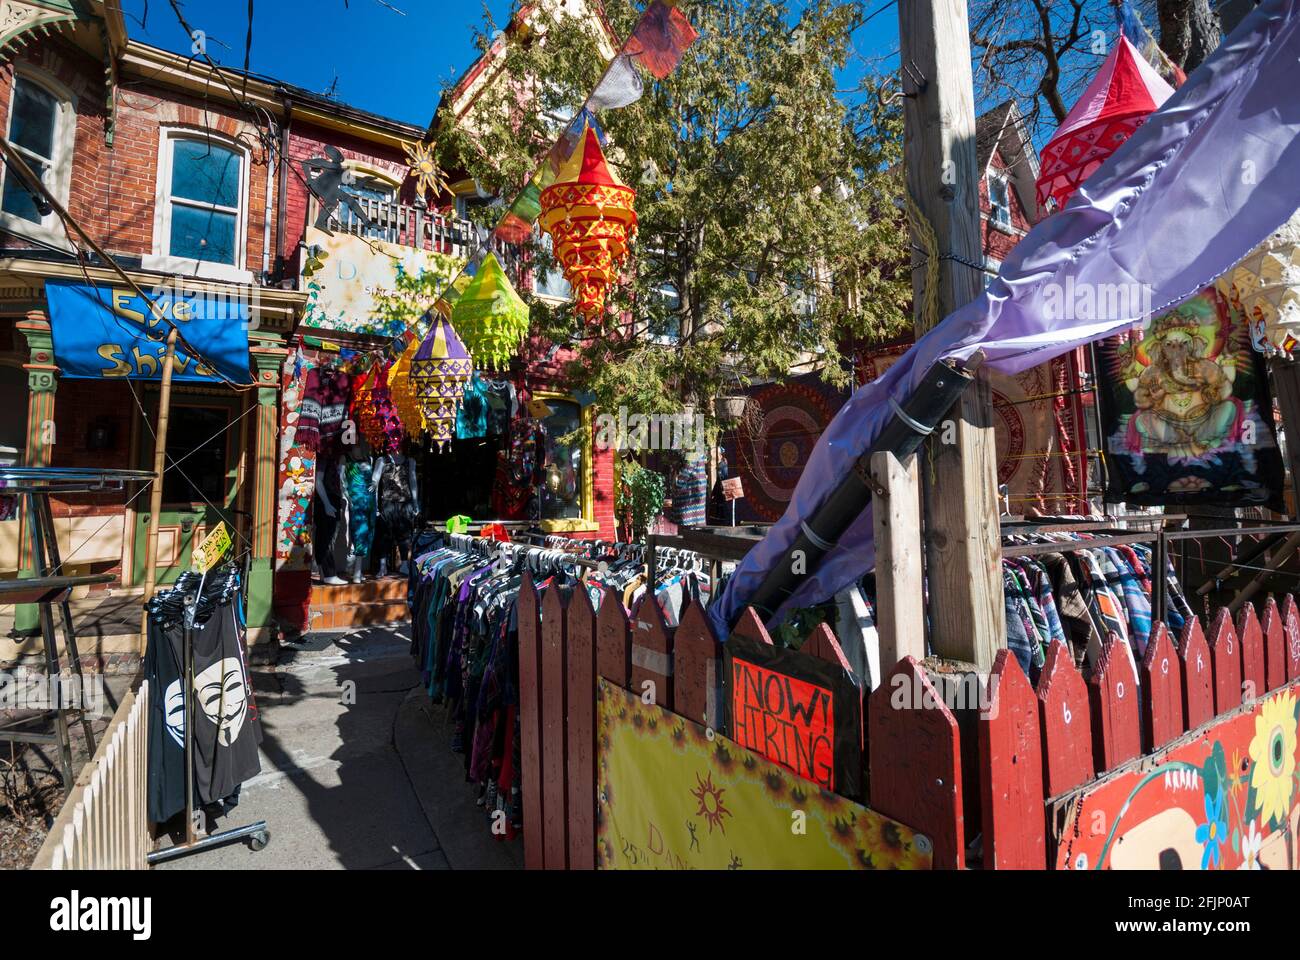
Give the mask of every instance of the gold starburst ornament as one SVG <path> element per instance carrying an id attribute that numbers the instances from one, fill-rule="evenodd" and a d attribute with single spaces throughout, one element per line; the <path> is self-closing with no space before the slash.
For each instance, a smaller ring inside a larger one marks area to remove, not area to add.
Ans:
<path id="1" fill-rule="evenodd" d="M 409 177 L 416 179 L 416 195 L 426 195 L 430 202 L 447 189 L 447 182 L 434 156 L 436 141 L 425 143 L 402 143 L 403 148 L 408 158 Z"/>

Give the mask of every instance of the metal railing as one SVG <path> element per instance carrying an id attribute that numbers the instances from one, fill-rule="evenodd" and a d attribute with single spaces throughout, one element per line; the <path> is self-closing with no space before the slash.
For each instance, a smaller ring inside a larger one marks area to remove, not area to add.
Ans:
<path id="1" fill-rule="evenodd" d="M 481 239 L 487 232 L 468 220 L 429 210 L 426 206 L 395 203 L 368 197 L 354 197 L 370 222 L 365 224 L 346 203 L 341 203 L 329 220 L 330 229 L 353 235 L 453 256 L 467 258 L 477 250 Z M 494 238 L 490 245 L 515 285 L 520 288 L 528 280 L 525 259 L 519 245 Z"/>
<path id="2" fill-rule="evenodd" d="M 147 869 L 146 859 L 151 843 L 148 824 L 147 785 L 148 768 L 147 743 L 149 689 L 146 681 L 136 691 L 127 693 L 104 733 L 94 757 L 81 771 L 33 864 L 33 869 Z"/>

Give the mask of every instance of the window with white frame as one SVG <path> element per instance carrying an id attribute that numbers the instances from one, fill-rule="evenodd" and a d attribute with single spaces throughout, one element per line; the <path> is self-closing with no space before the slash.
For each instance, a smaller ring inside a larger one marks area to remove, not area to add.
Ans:
<path id="1" fill-rule="evenodd" d="M 246 154 L 235 146 L 199 133 L 164 132 L 161 145 L 154 241 L 155 262 L 151 266 L 217 276 L 244 272 L 246 221 L 247 170 Z"/>
<path id="2" fill-rule="evenodd" d="M 988 186 L 991 209 L 990 217 L 998 225 L 1010 228 L 1012 224 L 1008 181 L 1003 177 L 994 175 L 989 177 Z"/>
<path id="3" fill-rule="evenodd" d="M 26 72 L 17 72 L 13 83 L 7 135 L 9 141 L 31 170 L 60 202 L 66 204 L 68 200 L 73 140 L 75 133 L 75 114 L 70 97 L 53 84 Z M 64 245 L 68 242 L 54 211 L 42 214 L 39 203 L 7 163 L 3 172 L 3 187 L 0 193 L 0 221 L 13 232 Z"/>

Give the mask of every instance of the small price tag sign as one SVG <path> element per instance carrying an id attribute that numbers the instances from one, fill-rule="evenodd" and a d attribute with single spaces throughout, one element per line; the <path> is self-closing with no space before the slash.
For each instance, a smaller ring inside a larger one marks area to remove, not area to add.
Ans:
<path id="1" fill-rule="evenodd" d="M 744 497 L 742 477 L 731 477 L 723 480 L 721 485 L 723 498 L 727 501 L 732 501 Z"/>
<path id="2" fill-rule="evenodd" d="M 192 562 L 193 569 L 204 574 L 214 566 L 231 546 L 231 538 L 223 520 L 206 535 L 200 543 L 193 549 Z"/>

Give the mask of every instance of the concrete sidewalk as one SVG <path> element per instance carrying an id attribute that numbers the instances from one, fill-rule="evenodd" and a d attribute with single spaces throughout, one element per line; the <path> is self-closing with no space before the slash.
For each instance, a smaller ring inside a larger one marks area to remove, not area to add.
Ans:
<path id="1" fill-rule="evenodd" d="M 465 782 L 462 757 L 452 753 L 442 708 L 429 705 L 409 655 L 408 623 L 344 633 L 315 633 L 284 649 L 275 664 L 253 668 L 253 680 L 264 733 L 260 774 L 243 785 L 240 805 L 216 825 L 223 830 L 264 818 L 272 835 L 269 846 L 254 853 L 244 841 L 161 864 L 156 869 L 476 869 L 522 867 L 522 842 L 496 840 L 475 800 L 476 789 Z"/>

